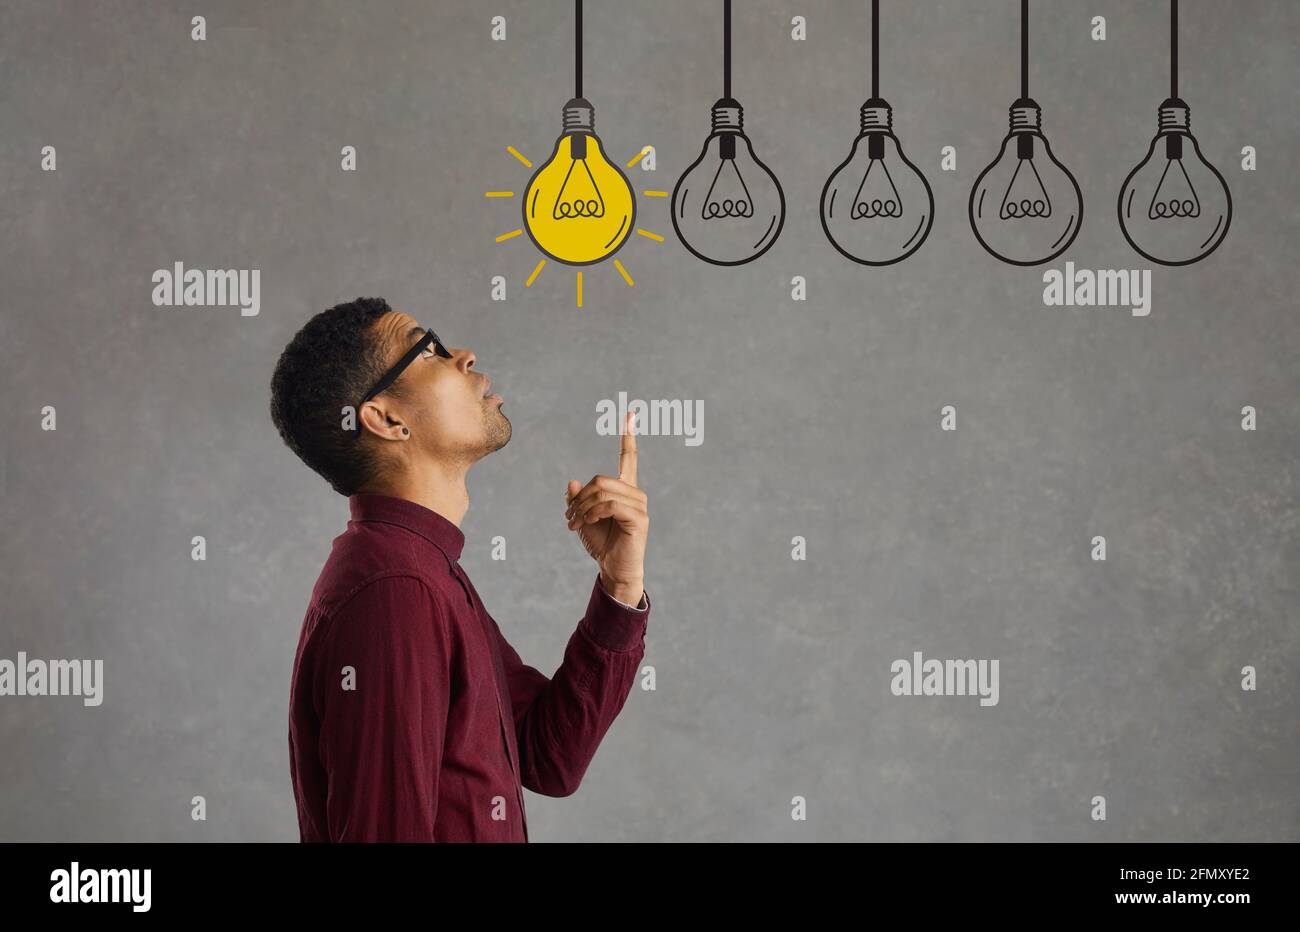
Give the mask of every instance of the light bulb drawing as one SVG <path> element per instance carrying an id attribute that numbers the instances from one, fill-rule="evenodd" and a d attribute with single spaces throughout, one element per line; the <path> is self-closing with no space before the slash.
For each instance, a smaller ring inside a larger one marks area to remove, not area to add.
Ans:
<path id="1" fill-rule="evenodd" d="M 562 128 L 549 159 L 531 176 L 522 203 L 524 227 L 537 247 L 550 258 L 571 265 L 590 265 L 612 256 L 626 241 L 635 223 L 636 201 L 630 183 L 617 164 L 609 162 L 594 128 L 594 106 L 583 97 L 582 32 L 583 19 L 582 0 L 575 0 L 575 94 L 564 106 Z"/>
<path id="2" fill-rule="evenodd" d="M 575 0 L 575 93 L 563 108 L 561 131 L 548 158 L 533 172 L 521 199 L 522 226 L 495 237 L 497 244 L 509 241 L 524 234 L 543 254 L 523 285 L 531 289 L 549 259 L 578 268 L 575 280 L 577 307 L 583 307 L 583 272 L 580 268 L 610 259 L 628 288 L 636 283 L 618 258 L 613 258 L 634 233 L 662 243 L 661 235 L 636 227 L 637 205 L 632 186 L 616 160 L 611 161 L 595 129 L 594 106 L 583 95 L 583 1 Z M 533 163 L 512 146 L 506 150 L 526 168 L 533 169 Z M 515 191 L 486 191 L 487 198 L 514 198 Z M 625 165 L 629 169 L 649 152 L 647 147 Z M 647 196 L 668 197 L 665 191 L 644 191 Z"/>
<path id="3" fill-rule="evenodd" d="M 823 230 L 834 247 L 847 258 L 864 265 L 881 266 L 899 262 L 913 254 L 927 238 L 933 222 L 933 195 L 925 176 L 906 157 L 892 128 L 893 110 L 879 95 L 879 0 L 872 0 L 872 96 L 860 107 L 860 130 L 847 157 L 832 173 L 824 186 L 819 207 Z"/>
<path id="4" fill-rule="evenodd" d="M 606 259 L 620 249 L 634 228 L 636 212 L 635 198 L 630 183 L 617 164 L 609 162 L 594 129 L 594 109 L 588 101 L 578 96 L 565 104 L 562 131 L 548 160 L 535 172 L 527 186 L 522 205 L 524 225 L 531 239 L 546 256 L 570 265 L 588 265 Z"/>
<path id="5" fill-rule="evenodd" d="M 755 154 L 744 128 L 744 110 L 731 94 L 731 1 L 724 0 L 724 94 L 712 107 L 712 129 L 698 157 L 679 178 L 672 194 L 671 209 L 673 226 L 682 244 L 696 257 L 715 265 L 738 265 L 754 261 L 771 247 L 782 230 L 785 214 L 784 192 L 774 174 Z"/>
<path id="6" fill-rule="evenodd" d="M 1223 175 L 1205 159 L 1190 129 L 1190 109 L 1178 94 L 1178 0 L 1170 0 L 1171 57 L 1171 95 L 1159 106 L 1157 131 L 1142 161 L 1127 175 L 1118 198 L 1119 223 L 1126 240 L 1142 256 L 1160 264 L 1178 266 L 1197 262 L 1216 250 L 1226 236 L 1232 217 L 1231 196 Z"/>
<path id="7" fill-rule="evenodd" d="M 1028 94 L 1028 0 L 1021 1 L 1021 96 L 1010 107 L 1010 131 L 1003 140 L 996 160 L 982 171 L 972 189 L 969 202 L 969 215 L 974 235 L 987 252 L 1010 265 L 1033 266 L 1052 260 L 1068 249 L 1078 234 L 1083 214 L 1082 195 L 1075 178 L 1056 157 L 1041 129 L 1041 107 Z"/>

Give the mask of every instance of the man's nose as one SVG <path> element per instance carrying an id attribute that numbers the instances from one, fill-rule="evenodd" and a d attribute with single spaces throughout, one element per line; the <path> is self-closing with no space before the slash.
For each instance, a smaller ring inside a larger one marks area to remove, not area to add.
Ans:
<path id="1" fill-rule="evenodd" d="M 476 359 L 475 354 L 469 349 L 456 348 L 451 351 L 456 357 L 457 366 L 466 371 L 472 368 Z"/>

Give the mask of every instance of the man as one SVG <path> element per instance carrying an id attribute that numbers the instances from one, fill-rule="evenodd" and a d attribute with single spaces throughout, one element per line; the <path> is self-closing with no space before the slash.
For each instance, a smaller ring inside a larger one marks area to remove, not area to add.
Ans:
<path id="1" fill-rule="evenodd" d="M 562 663 L 551 678 L 522 662 L 482 603 L 459 561 L 465 540 L 459 526 L 469 506 L 465 475 L 476 461 L 507 444 L 512 430 L 489 378 L 476 370 L 473 351 L 446 348 L 436 335 L 381 299 L 360 299 L 321 312 L 303 327 L 284 350 L 271 381 L 271 414 L 283 440 L 302 460 L 349 500 L 351 518 L 324 565 L 304 618 L 293 671 L 289 716 L 290 765 L 302 841 L 528 841 L 522 787 L 550 797 L 574 794 L 602 738 L 624 704 L 641 661 L 650 603 L 642 585 L 648 522 L 646 494 L 637 487 L 636 446 L 630 417 L 621 436 L 619 475 L 567 483 L 565 520 L 600 567 L 583 617 L 568 640 Z"/>

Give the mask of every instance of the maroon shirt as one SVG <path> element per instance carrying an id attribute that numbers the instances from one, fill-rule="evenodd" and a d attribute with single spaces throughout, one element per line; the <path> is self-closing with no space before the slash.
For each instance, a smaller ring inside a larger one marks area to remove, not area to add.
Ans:
<path id="1" fill-rule="evenodd" d="M 465 537 L 457 526 L 425 506 L 389 496 L 361 494 L 349 498 L 351 518 L 322 570 L 304 620 L 294 665 L 289 714 L 290 765 L 302 841 L 528 841 L 522 788 L 557 798 L 575 792 L 600 742 L 628 696 L 642 657 L 650 602 L 644 594 L 639 611 L 612 598 L 596 579 L 585 613 L 568 641 L 562 663 L 551 678 L 522 662 L 484 606 L 459 562 Z"/>

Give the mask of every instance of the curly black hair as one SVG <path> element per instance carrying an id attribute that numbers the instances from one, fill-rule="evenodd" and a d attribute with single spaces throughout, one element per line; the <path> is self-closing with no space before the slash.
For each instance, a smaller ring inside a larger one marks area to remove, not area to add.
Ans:
<path id="1" fill-rule="evenodd" d="M 340 304 L 315 315 L 298 331 L 280 356 L 271 380 L 270 416 L 286 445 L 309 467 L 323 477 L 337 493 L 347 496 L 359 491 L 376 476 L 377 464 L 372 444 L 343 427 L 343 407 L 356 404 L 386 370 L 384 348 L 372 329 L 377 318 L 393 310 L 383 298 L 358 298 L 352 302 Z"/>

